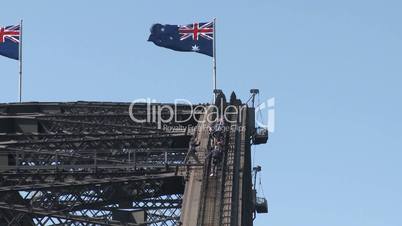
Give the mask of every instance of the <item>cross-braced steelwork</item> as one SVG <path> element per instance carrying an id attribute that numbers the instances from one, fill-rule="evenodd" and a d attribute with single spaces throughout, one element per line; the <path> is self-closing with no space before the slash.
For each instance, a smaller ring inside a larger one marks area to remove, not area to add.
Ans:
<path id="1" fill-rule="evenodd" d="M 114 103 L 76 102 L 74 103 L 33 103 L 0 105 L 0 225 L 176 225 L 179 220 L 185 183 L 183 177 L 178 174 L 178 166 L 182 165 L 187 152 L 188 141 L 192 135 L 191 131 L 186 129 L 177 129 L 173 131 L 164 131 L 155 122 L 145 123 L 136 123 L 129 116 L 129 104 Z M 147 117 L 147 105 L 136 104 L 132 111 L 136 118 L 143 119 Z M 176 112 L 178 118 L 188 117 L 191 113 L 186 105 L 181 105 Z M 182 128 L 197 125 L 193 119 L 182 124 Z M 173 122 L 170 126 L 178 126 Z"/>

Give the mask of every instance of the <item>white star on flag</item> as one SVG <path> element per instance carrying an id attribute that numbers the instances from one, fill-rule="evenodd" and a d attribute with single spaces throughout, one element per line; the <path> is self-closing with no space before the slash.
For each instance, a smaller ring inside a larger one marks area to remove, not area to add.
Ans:
<path id="1" fill-rule="evenodd" d="M 195 45 L 193 46 L 192 47 L 192 51 L 195 51 L 196 52 L 200 50 L 199 47 L 200 46 Z"/>

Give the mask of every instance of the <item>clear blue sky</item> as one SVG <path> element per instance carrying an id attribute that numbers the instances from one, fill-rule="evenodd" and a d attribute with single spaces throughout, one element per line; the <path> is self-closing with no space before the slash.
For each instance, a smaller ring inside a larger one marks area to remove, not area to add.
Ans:
<path id="1" fill-rule="evenodd" d="M 397 0 L 339 0 L 335 1 L 315 0 L 171 1 L 132 0 L 122 1 L 57 1 L 22 1 L 5 1 L 1 2 L 0 25 L 15 24 L 20 18 L 24 18 L 25 64 L 25 100 L 42 101 L 69 101 L 82 100 L 127 101 L 142 97 L 151 97 L 164 102 L 170 102 L 177 98 L 186 98 L 196 102 L 209 102 L 211 85 L 211 59 L 205 55 L 176 52 L 158 47 L 146 41 L 151 24 L 156 22 L 178 24 L 218 19 L 218 84 L 226 93 L 235 90 L 242 99 L 247 99 L 249 88 L 260 88 L 263 98 L 276 97 L 276 131 L 271 136 L 269 144 L 256 148 L 257 163 L 263 166 L 263 187 L 270 204 L 270 215 L 258 215 L 255 226 L 400 226 L 402 207 L 402 89 L 402 2 Z M 17 62 L 0 57 L 0 103 L 17 101 Z"/>

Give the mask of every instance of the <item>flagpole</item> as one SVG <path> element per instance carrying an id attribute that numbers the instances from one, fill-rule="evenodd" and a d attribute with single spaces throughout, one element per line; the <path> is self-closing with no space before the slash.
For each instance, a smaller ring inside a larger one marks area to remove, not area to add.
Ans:
<path id="1" fill-rule="evenodd" d="M 216 95 L 215 90 L 217 89 L 216 72 L 216 18 L 214 18 L 213 23 L 213 85 L 214 99 L 216 99 Z"/>
<path id="2" fill-rule="evenodd" d="M 22 100 L 22 74 L 23 70 L 22 61 L 22 46 L 23 42 L 22 41 L 23 25 L 23 21 L 21 18 L 20 22 L 20 26 L 19 47 L 19 101 L 21 104 Z"/>

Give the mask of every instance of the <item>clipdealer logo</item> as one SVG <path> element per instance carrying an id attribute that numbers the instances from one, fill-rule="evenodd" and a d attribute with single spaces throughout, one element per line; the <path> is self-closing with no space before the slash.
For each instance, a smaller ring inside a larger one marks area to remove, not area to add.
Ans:
<path id="1" fill-rule="evenodd" d="M 257 127 L 266 128 L 270 133 L 274 133 L 275 129 L 275 99 L 276 98 L 272 97 L 258 105 L 255 110 L 256 114 L 256 125 Z M 266 122 L 264 122 L 264 117 L 259 117 L 261 112 L 266 112 Z"/>
<path id="2" fill-rule="evenodd" d="M 173 123 L 174 124 L 186 123 L 191 120 L 200 123 L 201 121 L 196 115 L 201 113 L 208 112 L 206 119 L 208 123 L 212 123 L 216 118 L 223 117 L 226 122 L 233 124 L 237 122 L 237 117 L 231 117 L 239 114 L 239 119 L 241 123 L 243 109 L 247 108 L 247 105 L 242 105 L 238 106 L 232 105 L 224 105 L 219 106 L 211 105 L 194 105 L 189 100 L 183 99 L 175 99 L 173 104 L 157 104 L 157 99 L 145 98 L 133 100 L 129 107 L 129 115 L 132 121 L 136 123 L 156 123 L 158 129 L 165 129 L 164 125 Z M 273 133 L 275 128 L 275 98 L 271 98 L 257 106 L 255 110 L 256 114 L 256 127 L 267 128 L 269 132 Z M 136 116 L 135 107 L 137 105 L 143 105 L 146 104 L 146 118 L 143 113 L 141 118 Z M 263 111 L 267 110 L 267 119 L 265 124 L 263 117 L 258 117 Z M 188 112 L 186 112 L 187 117 L 182 118 L 183 114 L 178 114 L 183 108 L 184 105 Z M 220 109 L 224 109 L 221 112 Z"/>

